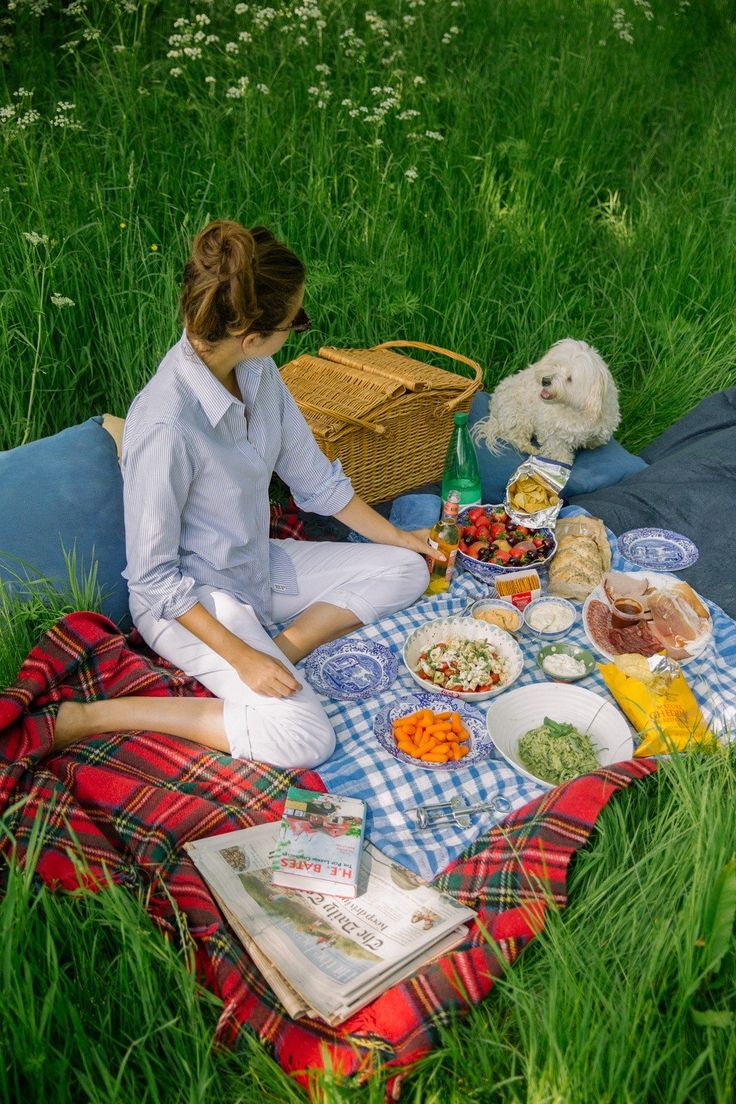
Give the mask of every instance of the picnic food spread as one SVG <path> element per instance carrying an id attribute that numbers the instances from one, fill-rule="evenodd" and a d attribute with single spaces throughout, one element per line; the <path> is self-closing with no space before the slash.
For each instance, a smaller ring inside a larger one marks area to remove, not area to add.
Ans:
<path id="1" fill-rule="evenodd" d="M 543 725 L 531 730 L 522 737 L 518 744 L 519 755 L 524 766 L 537 777 L 556 785 L 596 769 L 600 765 L 592 743 L 587 734 L 579 732 L 572 724 L 553 720 L 545 716 Z"/>
<path id="2" fill-rule="evenodd" d="M 449 691 L 458 691 L 472 693 L 488 690 L 502 681 L 506 670 L 504 660 L 490 644 L 484 641 L 464 639 L 449 639 L 434 645 L 421 654 L 415 671 L 420 677 Z"/>

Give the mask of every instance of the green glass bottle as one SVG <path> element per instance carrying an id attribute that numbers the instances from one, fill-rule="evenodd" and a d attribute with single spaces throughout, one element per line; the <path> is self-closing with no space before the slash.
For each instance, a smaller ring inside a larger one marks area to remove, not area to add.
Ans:
<path id="1" fill-rule="evenodd" d="M 457 411 L 454 415 L 454 426 L 446 457 L 442 485 L 442 503 L 447 502 L 450 490 L 456 489 L 459 493 L 459 503 L 461 511 L 473 505 L 481 504 L 481 481 L 476 453 L 467 423 L 469 415 Z"/>

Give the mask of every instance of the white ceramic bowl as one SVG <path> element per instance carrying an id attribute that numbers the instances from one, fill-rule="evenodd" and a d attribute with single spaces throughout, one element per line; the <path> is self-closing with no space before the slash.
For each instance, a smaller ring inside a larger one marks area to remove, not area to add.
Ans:
<path id="1" fill-rule="evenodd" d="M 490 705 L 487 712 L 487 725 L 490 736 L 499 752 L 513 768 L 528 778 L 550 789 L 551 784 L 533 775 L 521 764 L 518 754 L 518 742 L 530 730 L 543 724 L 545 716 L 560 723 L 572 723 L 580 732 L 588 732 L 602 766 L 632 758 L 634 749 L 631 731 L 625 717 L 610 701 L 598 694 L 578 686 L 546 682 L 517 688 Z"/>
<path id="2" fill-rule="evenodd" d="M 552 596 L 544 595 L 535 599 L 526 606 L 523 611 L 524 625 L 527 631 L 541 641 L 545 643 L 561 639 L 569 633 L 573 626 L 577 617 L 577 612 L 573 603 L 563 598 Z M 564 629 L 557 630 L 542 630 L 534 627 L 529 620 L 529 615 L 543 606 L 552 605 L 565 611 L 569 617 L 569 622 Z"/>
<path id="3" fill-rule="evenodd" d="M 510 634 L 494 626 L 470 617 L 451 617 L 429 621 L 409 634 L 404 645 L 402 655 L 407 668 L 416 682 L 423 690 L 438 693 L 472 702 L 485 700 L 503 692 L 518 678 L 522 670 L 524 662 L 521 650 Z M 421 654 L 433 645 L 450 639 L 463 639 L 487 641 L 506 663 L 506 677 L 491 690 L 472 693 L 446 690 L 420 677 L 415 671 Z"/>

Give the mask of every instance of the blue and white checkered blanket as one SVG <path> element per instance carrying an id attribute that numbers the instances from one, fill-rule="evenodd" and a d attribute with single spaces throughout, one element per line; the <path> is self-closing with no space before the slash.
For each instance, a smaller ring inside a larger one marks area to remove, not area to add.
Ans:
<path id="1" fill-rule="evenodd" d="M 362 798 L 368 804 L 368 834 L 377 847 L 426 878 L 432 878 L 492 825 L 492 814 L 475 815 L 467 830 L 451 826 L 421 831 L 415 828 L 414 808 L 458 796 L 476 803 L 502 794 L 515 809 L 543 792 L 499 757 L 460 770 L 434 772 L 400 762 L 380 747 L 373 734 L 373 717 L 389 700 L 410 694 L 418 688 L 400 658 L 405 639 L 412 630 L 428 620 L 462 613 L 470 602 L 487 594 L 487 589 L 473 577 L 465 572 L 456 576 L 447 594 L 419 600 L 415 605 L 355 634 L 358 638 L 380 642 L 399 655 L 399 675 L 384 698 L 355 703 L 321 699 L 336 731 L 338 746 L 332 758 L 318 770 L 329 791 Z M 736 623 L 709 601 L 714 630 L 713 640 L 701 656 L 687 664 L 684 673 L 714 731 L 736 729 Z M 523 634 L 518 639 L 524 655 L 524 668 L 514 687 L 545 681 L 535 662 L 539 644 Z M 609 531 L 614 569 L 631 571 L 637 569 L 618 552 L 615 537 Z M 584 685 L 612 700 L 597 669 Z M 590 646 L 579 618 L 566 640 L 585 646 Z M 484 713 L 490 702 L 478 702 L 475 707 Z M 567 516 L 583 512 L 568 508 Z"/>

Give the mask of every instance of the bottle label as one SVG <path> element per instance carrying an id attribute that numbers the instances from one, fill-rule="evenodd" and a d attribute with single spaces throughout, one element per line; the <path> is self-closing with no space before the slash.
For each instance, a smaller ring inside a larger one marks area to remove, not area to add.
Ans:
<path id="1" fill-rule="evenodd" d="M 448 585 L 451 582 L 454 572 L 457 554 L 457 547 L 453 547 L 448 553 L 444 548 L 442 549 L 447 557 L 446 562 L 437 562 L 427 556 L 427 562 L 431 573 L 444 575 Z M 430 537 L 427 542 L 434 550 L 438 550 L 440 547 L 439 543 Z"/>

